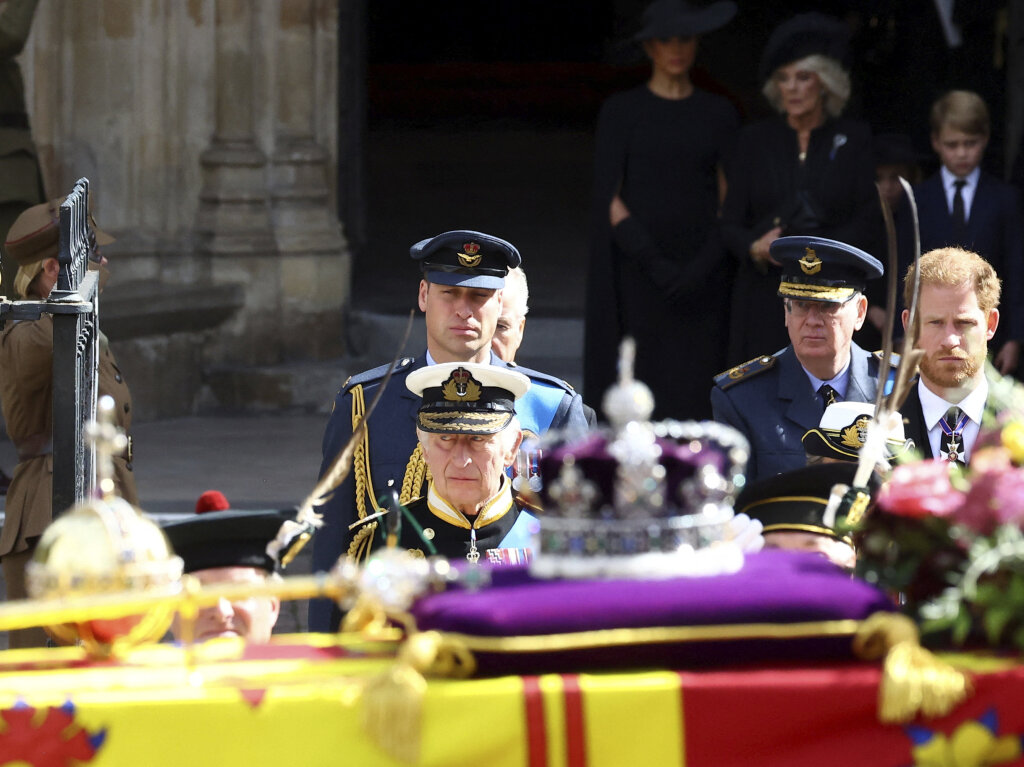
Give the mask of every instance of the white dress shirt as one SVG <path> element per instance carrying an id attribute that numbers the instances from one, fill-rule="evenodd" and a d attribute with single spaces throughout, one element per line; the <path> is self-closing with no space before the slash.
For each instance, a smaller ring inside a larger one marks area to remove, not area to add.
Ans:
<path id="1" fill-rule="evenodd" d="M 979 182 L 981 170 L 978 166 L 967 176 L 962 179 L 966 182 L 962 189 L 961 195 L 964 203 L 964 222 L 969 221 L 973 200 Z M 946 167 L 942 166 L 940 170 L 947 203 L 947 208 L 952 216 L 953 202 L 956 190 L 955 183 L 959 178 L 950 172 Z"/>
<path id="2" fill-rule="evenodd" d="M 809 379 L 813 390 L 816 394 L 823 384 L 829 384 L 836 392 L 839 400 L 845 400 L 849 382 L 850 364 L 849 358 L 844 368 L 835 376 L 831 379 L 823 380 L 816 377 L 803 367 L 805 373 Z"/>
<path id="3" fill-rule="evenodd" d="M 920 379 L 918 383 L 918 391 L 924 423 L 928 430 L 929 443 L 933 457 L 940 457 L 940 446 L 942 431 L 939 422 L 951 407 L 957 407 L 968 416 L 968 421 L 965 425 L 962 432 L 963 455 L 965 463 L 969 462 L 973 446 L 979 434 L 988 390 L 987 379 L 982 378 L 981 383 L 959 403 L 949 403 L 927 388 Z"/>

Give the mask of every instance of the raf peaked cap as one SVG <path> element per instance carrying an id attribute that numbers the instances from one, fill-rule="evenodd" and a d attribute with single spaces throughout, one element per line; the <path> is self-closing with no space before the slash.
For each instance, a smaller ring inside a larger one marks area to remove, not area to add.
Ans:
<path id="1" fill-rule="evenodd" d="M 834 484 L 852 485 L 857 468 L 854 462 L 816 464 L 762 479 L 746 487 L 737 498 L 735 504 L 736 513 L 743 513 L 762 522 L 764 532 L 785 531 L 810 532 L 842 539 L 842 534 L 825 522 L 825 512 Z M 869 482 L 870 490 L 873 495 L 878 490 L 878 478 L 873 474 Z"/>
<path id="2" fill-rule="evenodd" d="M 468 230 L 454 230 L 421 241 L 412 246 L 410 253 L 413 259 L 419 260 L 426 279 L 433 283 L 474 288 L 502 289 L 508 269 L 518 267 L 522 260 L 518 250 L 509 242 L 484 233 Z"/>
<path id="3" fill-rule="evenodd" d="M 231 510 L 203 513 L 167 523 L 162 527 L 174 551 L 184 560 L 184 572 L 226 567 L 252 567 L 271 572 L 276 570 L 278 562 L 268 551 L 268 546 L 277 536 L 285 522 L 296 520 L 296 509 L 265 511 L 249 511 Z M 305 543 L 305 539 L 289 542 L 295 547 Z"/>
<path id="4" fill-rule="evenodd" d="M 406 384 L 410 391 L 422 398 L 417 418 L 417 427 L 426 432 L 444 434 L 492 434 L 503 430 L 513 418 L 515 400 L 522 396 L 530 386 L 530 380 L 522 374 L 497 366 L 475 363 L 444 363 L 423 367 L 407 375 Z"/>
<path id="5" fill-rule="evenodd" d="M 875 408 L 873 403 L 844 401 L 833 403 L 826 408 L 818 427 L 807 431 L 801 439 L 807 455 L 848 461 L 858 461 L 859 453 L 865 442 L 868 424 L 874 416 Z M 897 418 L 886 439 L 885 457 L 890 460 L 900 460 L 907 457 L 909 451 L 913 446 L 913 441 L 905 438 L 902 419 Z"/>
<path id="6" fill-rule="evenodd" d="M 779 68 L 808 56 L 818 54 L 833 59 L 842 65 L 848 66 L 849 48 L 849 29 L 840 19 L 816 12 L 809 12 L 796 15 L 781 24 L 773 30 L 763 52 L 759 68 L 759 79 L 764 82 Z"/>
<path id="7" fill-rule="evenodd" d="M 655 0 L 644 11 L 641 22 L 641 29 L 634 35 L 633 40 L 639 42 L 655 38 L 688 37 L 713 31 L 725 25 L 733 18 L 737 11 L 736 3 L 729 0 L 721 0 L 705 6 L 692 3 L 682 0 Z"/>
<path id="8" fill-rule="evenodd" d="M 881 277 L 884 270 L 880 261 L 864 251 L 841 242 L 818 237 L 800 236 L 787 236 L 774 240 L 770 247 L 771 256 L 783 266 L 778 295 L 794 299 L 841 303 L 849 299 L 853 294 L 864 290 L 867 280 Z"/>

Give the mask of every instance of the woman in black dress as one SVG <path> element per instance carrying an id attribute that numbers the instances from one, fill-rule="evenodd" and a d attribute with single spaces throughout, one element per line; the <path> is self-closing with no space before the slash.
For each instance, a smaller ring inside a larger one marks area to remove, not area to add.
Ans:
<path id="1" fill-rule="evenodd" d="M 635 376 L 652 388 L 656 404 L 655 417 L 710 418 L 709 387 L 723 360 L 727 298 L 724 253 L 718 231 L 717 215 L 724 191 L 723 160 L 738 127 L 738 115 L 728 100 L 694 87 L 689 75 L 697 50 L 697 36 L 727 24 L 737 9 L 730 1 L 697 7 L 681 0 L 657 0 L 644 12 L 642 29 L 636 36 L 653 64 L 648 83 L 613 96 L 601 107 L 597 130 L 592 230 L 593 242 L 587 293 L 584 395 L 588 403 L 600 410 L 604 390 L 615 380 L 618 343 L 624 335 L 636 339 Z"/>
<path id="2" fill-rule="evenodd" d="M 784 324 L 783 303 L 778 299 L 779 267 L 769 255 L 770 242 L 782 235 L 816 235 L 832 238 L 877 254 L 882 237 L 882 219 L 875 186 L 870 129 L 866 123 L 840 116 L 850 93 L 850 80 L 841 63 L 846 56 L 848 33 L 841 21 L 816 13 L 806 13 L 786 21 L 772 33 L 760 62 L 764 96 L 781 114 L 744 127 L 738 136 L 722 218 L 722 232 L 727 248 L 739 263 L 733 293 L 728 361 L 732 365 L 778 350 L 789 343 Z"/>

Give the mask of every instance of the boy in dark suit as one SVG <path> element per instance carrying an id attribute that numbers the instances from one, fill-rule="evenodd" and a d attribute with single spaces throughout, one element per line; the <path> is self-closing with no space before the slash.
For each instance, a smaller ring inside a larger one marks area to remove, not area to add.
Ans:
<path id="1" fill-rule="evenodd" d="M 981 170 L 980 165 L 989 139 L 989 113 L 982 98 L 971 91 L 950 91 L 934 103 L 931 112 L 931 143 L 942 164 L 938 172 L 915 188 L 919 210 L 922 252 L 954 245 L 981 254 L 1002 277 L 1006 292 L 1002 305 L 1002 320 L 991 347 L 995 354 L 992 362 L 1000 372 L 1014 374 L 1020 360 L 1020 344 L 1024 336 L 1024 308 L 1021 293 L 1021 278 L 1024 271 L 1024 231 L 1021 224 L 1021 200 L 1014 187 Z"/>

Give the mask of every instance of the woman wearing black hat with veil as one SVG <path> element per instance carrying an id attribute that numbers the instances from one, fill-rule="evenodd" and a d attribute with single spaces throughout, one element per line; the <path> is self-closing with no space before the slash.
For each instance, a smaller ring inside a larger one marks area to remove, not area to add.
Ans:
<path id="1" fill-rule="evenodd" d="M 733 291 L 728 361 L 731 366 L 784 347 L 789 341 L 776 295 L 780 270 L 769 254 L 770 242 L 782 235 L 814 235 L 839 240 L 875 254 L 882 241 L 882 220 L 875 186 L 870 129 L 866 123 L 840 116 L 850 95 L 850 80 L 844 65 L 848 49 L 848 29 L 840 20 L 814 12 L 794 16 L 772 32 L 761 59 L 760 78 L 765 84 L 762 92 L 780 114 L 744 127 L 738 136 L 722 218 L 722 238 L 739 264 Z"/>
<path id="2" fill-rule="evenodd" d="M 716 221 L 725 183 L 722 167 L 739 123 L 736 111 L 728 100 L 695 87 L 690 76 L 700 35 L 726 25 L 735 14 L 736 4 L 728 0 L 700 6 L 680 0 L 657 0 L 646 9 L 634 41 L 641 44 L 653 67 L 646 84 L 612 96 L 602 107 L 597 127 L 592 229 L 593 242 L 587 292 L 584 395 L 589 404 L 600 409 L 602 394 L 614 380 L 618 341 L 628 334 L 636 339 L 635 375 L 652 388 L 656 404 L 655 417 L 711 418 L 706 384 L 721 366 L 728 292 L 721 272 L 725 265 Z"/>

